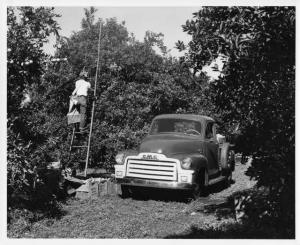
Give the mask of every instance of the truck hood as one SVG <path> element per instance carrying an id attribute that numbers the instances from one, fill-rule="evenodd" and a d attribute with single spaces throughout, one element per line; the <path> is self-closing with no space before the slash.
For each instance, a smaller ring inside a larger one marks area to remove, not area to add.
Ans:
<path id="1" fill-rule="evenodd" d="M 146 137 L 140 145 L 139 152 L 143 152 L 160 153 L 165 155 L 169 157 L 173 155 L 182 154 L 187 154 L 199 152 L 203 149 L 203 142 L 198 137 L 185 135 L 171 135 L 166 134 L 162 135 L 151 135 Z"/>

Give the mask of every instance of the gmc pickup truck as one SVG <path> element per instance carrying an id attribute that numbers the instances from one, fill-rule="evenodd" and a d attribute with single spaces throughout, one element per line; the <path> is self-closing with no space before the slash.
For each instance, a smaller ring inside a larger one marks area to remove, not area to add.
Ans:
<path id="1" fill-rule="evenodd" d="M 138 150 L 132 150 L 121 152 L 116 155 L 115 176 L 117 181 L 121 186 L 122 196 L 129 196 L 132 192 L 132 188 L 136 187 L 153 188 L 162 188 L 184 190 L 191 194 L 193 198 L 208 195 L 208 186 L 222 181 L 225 185 L 230 185 L 235 164 L 234 159 L 234 153 L 229 143 L 225 141 L 225 137 L 217 137 L 216 130 L 216 123 L 212 118 L 200 115 L 184 114 L 166 114 L 155 117 L 152 122 L 149 133 L 139 146 Z"/>

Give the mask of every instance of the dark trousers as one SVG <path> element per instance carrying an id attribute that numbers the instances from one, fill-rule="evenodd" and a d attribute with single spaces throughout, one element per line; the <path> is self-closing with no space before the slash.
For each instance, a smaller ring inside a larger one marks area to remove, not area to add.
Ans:
<path id="1" fill-rule="evenodd" d="M 79 96 L 77 97 L 78 103 L 80 114 L 80 123 L 79 128 L 82 129 L 85 127 L 86 119 L 86 114 L 87 100 L 86 96 Z"/>

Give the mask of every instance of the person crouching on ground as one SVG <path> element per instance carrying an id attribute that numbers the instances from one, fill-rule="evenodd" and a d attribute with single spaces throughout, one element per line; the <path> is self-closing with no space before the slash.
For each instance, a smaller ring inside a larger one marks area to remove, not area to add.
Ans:
<path id="1" fill-rule="evenodd" d="M 73 92 L 72 91 L 72 96 L 77 96 L 76 100 L 77 99 L 80 112 L 80 121 L 79 128 L 80 132 L 83 132 L 85 130 L 86 116 L 87 99 L 88 91 L 91 90 L 91 86 L 90 82 L 86 81 L 87 79 L 87 72 L 83 71 L 82 71 L 79 76 L 79 81 L 78 79 L 75 83 L 75 88 Z"/>

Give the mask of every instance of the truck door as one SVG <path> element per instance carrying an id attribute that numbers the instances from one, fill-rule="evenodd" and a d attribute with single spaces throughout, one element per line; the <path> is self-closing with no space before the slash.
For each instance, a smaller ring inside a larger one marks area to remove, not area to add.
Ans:
<path id="1" fill-rule="evenodd" d="M 218 150 L 219 146 L 216 137 L 216 132 L 214 122 L 209 122 L 206 124 L 205 135 L 205 142 L 206 148 L 205 146 L 206 151 L 206 155 L 208 160 L 208 169 L 209 175 L 217 174 L 219 172 L 218 155 Z"/>

